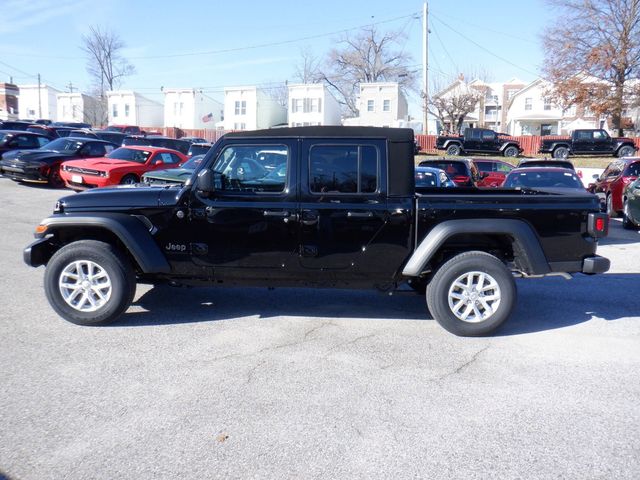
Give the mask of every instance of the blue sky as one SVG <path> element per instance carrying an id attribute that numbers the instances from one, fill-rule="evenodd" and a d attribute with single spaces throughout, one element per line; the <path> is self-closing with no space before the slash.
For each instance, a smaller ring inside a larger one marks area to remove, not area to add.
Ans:
<path id="1" fill-rule="evenodd" d="M 0 79 L 8 82 L 10 75 L 17 84 L 36 83 L 35 75 L 40 73 L 44 82 L 66 92 L 69 82 L 82 91 L 90 90 L 90 78 L 86 71 L 86 59 L 80 48 L 82 35 L 87 33 L 89 25 L 99 25 L 115 31 L 126 44 L 124 54 L 136 68 L 136 74 L 126 79 L 122 88 L 132 89 L 157 100 L 162 100 L 161 87 L 197 87 L 221 101 L 223 86 L 242 85 L 269 86 L 292 79 L 296 63 L 300 60 L 302 48 L 309 50 L 318 57 L 324 57 L 340 36 L 341 31 L 357 32 L 360 27 L 375 23 L 380 30 L 401 30 L 407 35 L 402 47 L 412 55 L 415 68 L 420 69 L 422 54 L 422 1 L 386 0 L 351 1 L 323 0 L 315 3 L 287 0 L 219 2 L 183 0 L 178 2 L 119 0 L 0 0 L 4 18 L 0 26 Z M 430 0 L 429 5 L 430 14 L 429 57 L 430 76 L 441 84 L 449 83 L 460 72 L 486 71 L 490 81 L 505 81 L 515 76 L 527 82 L 535 79 L 542 61 L 539 33 L 554 17 L 542 0 L 527 2 L 488 0 L 480 2 L 465 0 L 458 1 Z M 420 116 L 417 99 L 411 99 L 410 114 Z"/>

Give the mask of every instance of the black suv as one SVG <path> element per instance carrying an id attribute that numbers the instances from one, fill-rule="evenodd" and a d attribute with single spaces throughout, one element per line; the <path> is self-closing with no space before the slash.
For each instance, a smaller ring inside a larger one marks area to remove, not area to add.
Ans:
<path id="1" fill-rule="evenodd" d="M 448 176 L 452 179 L 457 186 L 466 187 L 476 186 L 476 183 L 482 178 L 474 162 L 468 159 L 436 159 L 432 160 L 427 160 L 420 162 L 419 166 L 431 167 L 440 169 L 446 172 Z"/>

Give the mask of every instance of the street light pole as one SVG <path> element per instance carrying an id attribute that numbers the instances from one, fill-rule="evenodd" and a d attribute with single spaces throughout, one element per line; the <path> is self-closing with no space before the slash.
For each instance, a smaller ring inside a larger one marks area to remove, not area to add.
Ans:
<path id="1" fill-rule="evenodd" d="M 423 98 L 423 133 L 428 135 L 428 103 L 429 99 L 428 92 L 428 6 L 426 0 L 423 5 L 423 66 L 422 64 L 423 72 L 422 96 Z"/>

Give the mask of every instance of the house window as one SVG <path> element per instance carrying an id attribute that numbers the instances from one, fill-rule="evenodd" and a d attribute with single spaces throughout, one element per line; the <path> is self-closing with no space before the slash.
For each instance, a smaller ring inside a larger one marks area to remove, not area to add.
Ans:
<path id="1" fill-rule="evenodd" d="M 507 91 L 507 99 L 510 100 L 517 92 L 517 90 L 515 89 L 511 89 Z"/>
<path id="2" fill-rule="evenodd" d="M 544 100 L 544 110 L 551 110 L 551 101 L 550 99 L 545 97 Z"/>
<path id="3" fill-rule="evenodd" d="M 245 115 L 246 113 L 246 101 L 236 101 L 235 104 L 235 114 L 238 115 Z"/>
<path id="4" fill-rule="evenodd" d="M 114 118 L 118 117 L 118 106 L 117 104 L 113 104 L 112 109 L 112 115 Z"/>
<path id="5" fill-rule="evenodd" d="M 129 104 L 125 104 L 124 107 L 124 116 L 127 117 L 129 116 L 130 108 Z"/>
<path id="6" fill-rule="evenodd" d="M 244 122 L 240 122 L 238 123 L 234 123 L 234 130 L 246 130 L 246 125 Z"/>
<path id="7" fill-rule="evenodd" d="M 572 105 L 566 109 L 565 114 L 568 117 L 575 117 L 576 115 L 576 106 L 574 105 Z"/>
<path id="8" fill-rule="evenodd" d="M 369 112 L 373 112 L 374 110 L 374 100 L 367 100 L 367 111 Z"/>
<path id="9" fill-rule="evenodd" d="M 525 110 L 529 111 L 533 109 L 532 108 L 533 101 L 532 97 L 529 97 L 525 98 Z"/>
<path id="10" fill-rule="evenodd" d="M 385 112 L 389 112 L 390 110 L 390 100 L 386 99 L 387 100 L 383 100 L 383 111 Z"/>
<path id="11" fill-rule="evenodd" d="M 303 111 L 303 99 L 299 98 L 295 98 L 293 99 L 292 100 L 292 113 L 295 113 Z"/>

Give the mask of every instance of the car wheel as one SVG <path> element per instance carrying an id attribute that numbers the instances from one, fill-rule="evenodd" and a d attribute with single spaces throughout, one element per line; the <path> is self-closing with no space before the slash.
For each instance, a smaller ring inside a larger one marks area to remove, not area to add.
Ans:
<path id="1" fill-rule="evenodd" d="M 460 254 L 450 259 L 439 268 L 428 285 L 426 293 L 427 305 L 432 315 L 440 325 L 448 331 L 459 336 L 476 336 L 485 335 L 494 331 L 509 317 L 515 305 L 517 293 L 516 287 L 512 274 L 498 258 L 485 252 L 473 251 Z"/>
<path id="2" fill-rule="evenodd" d="M 629 216 L 629 209 L 627 200 L 625 198 L 623 209 L 622 220 L 622 224 L 623 228 L 631 230 L 635 230 L 637 228 L 636 226 L 631 220 Z"/>
<path id="3" fill-rule="evenodd" d="M 565 147 L 557 147 L 553 152 L 553 158 L 559 159 L 563 159 L 567 158 L 569 153 L 569 149 Z"/>
<path id="4" fill-rule="evenodd" d="M 612 199 L 612 195 L 613 194 L 609 193 L 606 198 L 606 211 L 607 215 L 611 218 L 615 218 L 618 214 L 613 210 Z"/>
<path id="5" fill-rule="evenodd" d="M 618 151 L 617 157 L 630 157 L 634 155 L 635 151 L 634 147 L 628 146 L 622 146 Z"/>
<path id="6" fill-rule="evenodd" d="M 130 185 L 138 183 L 138 180 L 136 176 L 132 174 L 129 174 L 124 176 L 121 180 L 120 184 L 126 185 Z"/>
<path id="7" fill-rule="evenodd" d="M 517 147 L 513 146 L 510 146 L 506 148 L 503 153 L 505 157 L 517 157 L 519 153 L 519 151 Z"/>
<path id="8" fill-rule="evenodd" d="M 135 294 L 136 284 L 135 273 L 131 264 L 124 254 L 111 245 L 103 242 L 92 240 L 83 240 L 71 243 L 63 247 L 54 254 L 47 265 L 44 278 L 45 294 L 52 308 L 65 320 L 80 325 L 94 325 L 110 323 L 120 316 L 130 305 Z"/>
<path id="9" fill-rule="evenodd" d="M 65 184 L 63 180 L 60 175 L 60 166 L 52 167 L 49 173 L 48 184 L 50 186 L 53 188 L 62 188 Z"/>
<path id="10" fill-rule="evenodd" d="M 458 144 L 454 144 L 447 147 L 446 153 L 452 156 L 456 156 L 460 155 L 461 151 L 461 147 Z"/>

